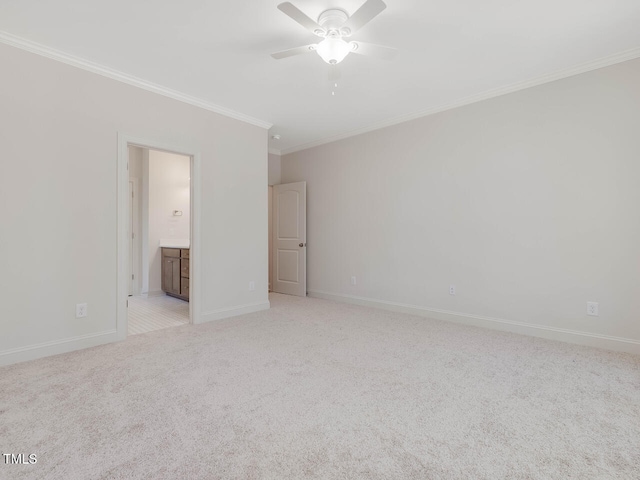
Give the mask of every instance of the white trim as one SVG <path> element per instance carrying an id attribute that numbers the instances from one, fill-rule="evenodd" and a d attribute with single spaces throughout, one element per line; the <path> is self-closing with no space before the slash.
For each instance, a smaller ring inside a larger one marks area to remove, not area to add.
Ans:
<path id="1" fill-rule="evenodd" d="M 140 295 L 141 291 L 141 220 L 140 209 L 141 211 L 141 196 L 140 191 L 141 179 L 129 176 L 129 182 L 133 182 L 133 212 L 132 219 L 134 238 L 132 239 L 133 249 L 129 252 L 132 256 L 133 270 L 134 278 L 132 281 L 133 290 L 132 295 Z"/>
<path id="2" fill-rule="evenodd" d="M 462 98 L 449 103 L 411 114 L 403 115 L 376 123 L 362 128 L 339 134 L 315 141 L 280 150 L 280 155 L 285 155 L 377 130 L 441 112 L 504 95 L 529 88 L 591 71 L 638 58 L 640 57 L 640 47 L 625 51 L 596 60 L 584 63 L 549 74 L 543 75 L 530 80 L 515 83 Z"/>
<path id="3" fill-rule="evenodd" d="M 166 295 L 162 290 L 153 290 L 155 291 L 151 291 L 141 295 L 145 296 L 146 298 L 153 297 L 160 297 Z"/>
<path id="4" fill-rule="evenodd" d="M 570 343 L 595 347 L 635 354 L 640 354 L 640 341 L 625 338 L 603 335 L 566 329 L 532 324 L 471 314 L 449 311 L 356 296 L 315 290 L 311 290 L 307 293 L 312 297 L 370 307 L 378 308 L 390 311 L 410 314 L 445 321 L 538 337 Z"/>
<path id="5" fill-rule="evenodd" d="M 145 294 L 149 296 L 149 293 L 153 294 L 153 292 L 149 292 L 149 150 L 145 148 L 142 151 L 142 173 L 141 204 L 141 294 Z"/>
<path id="6" fill-rule="evenodd" d="M 127 261 L 128 240 L 127 231 L 128 209 L 128 147 L 131 145 L 186 155 L 191 157 L 191 235 L 190 258 L 190 300 L 189 304 L 191 324 L 201 323 L 201 274 L 200 270 L 201 248 L 200 228 L 201 220 L 201 156 L 197 147 L 190 145 L 179 146 L 165 143 L 162 139 L 154 139 L 134 137 L 118 132 L 117 189 L 117 279 L 116 296 L 117 300 L 116 315 L 116 326 L 119 340 L 126 339 L 127 333 L 128 266 Z"/>
<path id="7" fill-rule="evenodd" d="M 117 330 L 109 330 L 107 331 L 67 338 L 8 350 L 0 352 L 0 365 L 9 365 L 15 363 L 22 362 L 87 348 L 113 342 L 117 340 Z"/>
<path id="8" fill-rule="evenodd" d="M 366 133 L 459 107 L 565 78 L 630 60 L 640 58 L 640 47 L 639 47 L 564 69 L 528 80 L 489 90 L 422 111 L 396 117 L 361 128 L 310 142 L 283 149 L 270 148 L 269 153 L 276 154 L 281 156 Z M 125 73 L 6 32 L 0 30 L 0 42 L 33 53 L 118 81 L 188 104 L 266 129 L 272 128 L 273 124 L 215 104 L 210 102 L 148 81 Z"/>
<path id="9" fill-rule="evenodd" d="M 192 324 L 196 324 L 201 323 L 202 287 L 201 262 L 201 221 L 202 217 L 201 184 L 201 160 L 200 153 L 192 153 L 191 172 L 191 185 L 190 208 L 191 225 L 190 252 L 189 266 L 190 270 L 190 281 L 189 285 L 190 293 L 190 318 Z"/>
<path id="10" fill-rule="evenodd" d="M 271 304 L 268 300 L 264 302 L 261 302 L 225 308 L 203 313 L 201 317 L 202 322 L 214 321 L 246 314 L 269 309 Z"/>
<path id="11" fill-rule="evenodd" d="M 33 53 L 118 81 L 188 104 L 266 129 L 270 129 L 273 124 L 215 104 L 203 99 L 198 98 L 128 74 L 38 43 L 14 35 L 0 30 L 0 42 Z"/>

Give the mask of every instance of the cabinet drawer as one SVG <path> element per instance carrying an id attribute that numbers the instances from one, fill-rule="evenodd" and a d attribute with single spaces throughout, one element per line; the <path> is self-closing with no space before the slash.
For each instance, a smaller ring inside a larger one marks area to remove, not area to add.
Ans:
<path id="1" fill-rule="evenodd" d="M 181 278 L 181 291 L 180 293 L 182 296 L 189 297 L 189 279 L 187 278 Z"/>
<path id="2" fill-rule="evenodd" d="M 184 258 L 180 260 L 181 264 L 181 277 L 185 278 L 189 278 L 189 259 L 184 259 Z"/>
<path id="3" fill-rule="evenodd" d="M 163 246 L 162 250 L 162 254 L 165 256 L 172 257 L 180 257 L 180 249 L 168 248 L 164 248 Z"/>
<path id="4" fill-rule="evenodd" d="M 189 249 L 181 249 L 181 257 L 184 258 L 189 258 Z"/>

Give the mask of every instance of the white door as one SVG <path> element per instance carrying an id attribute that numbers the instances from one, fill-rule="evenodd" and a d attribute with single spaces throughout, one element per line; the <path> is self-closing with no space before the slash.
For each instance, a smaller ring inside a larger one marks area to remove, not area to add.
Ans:
<path id="1" fill-rule="evenodd" d="M 306 296 L 306 182 L 299 182 L 289 184 L 275 185 L 273 189 L 273 199 L 274 271 L 273 292 L 301 296 Z"/>

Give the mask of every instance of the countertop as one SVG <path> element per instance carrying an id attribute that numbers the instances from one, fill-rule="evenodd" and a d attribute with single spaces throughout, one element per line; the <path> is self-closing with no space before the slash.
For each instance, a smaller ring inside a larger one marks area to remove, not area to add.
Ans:
<path id="1" fill-rule="evenodd" d="M 188 249 L 190 248 L 190 244 L 189 240 L 175 239 L 169 239 L 165 240 L 160 240 L 160 248 L 173 248 Z"/>

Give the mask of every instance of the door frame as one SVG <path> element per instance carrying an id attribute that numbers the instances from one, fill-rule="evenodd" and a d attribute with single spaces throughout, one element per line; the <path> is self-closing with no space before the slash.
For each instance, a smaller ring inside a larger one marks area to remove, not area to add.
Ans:
<path id="1" fill-rule="evenodd" d="M 116 327 L 118 340 L 123 340 L 127 337 L 128 317 L 127 313 L 128 303 L 128 257 L 129 241 L 128 237 L 129 205 L 129 159 L 128 146 L 134 146 L 184 155 L 191 157 L 190 204 L 191 231 L 190 246 L 190 296 L 189 309 L 190 323 L 195 324 L 201 323 L 201 274 L 200 270 L 201 226 L 201 188 L 200 184 L 201 162 L 201 155 L 198 148 L 193 145 L 177 145 L 169 143 L 162 139 L 137 137 L 118 132 L 117 185 L 117 267 L 116 290 L 117 305 L 116 312 Z"/>
<path id="2" fill-rule="evenodd" d="M 134 276 L 132 284 L 133 295 L 140 295 L 141 285 L 140 261 L 141 253 L 141 230 L 140 226 L 141 222 L 140 213 L 140 184 L 141 180 L 136 177 L 129 177 L 129 181 L 133 186 L 132 191 L 133 189 L 134 200 L 131 206 L 132 214 L 130 219 L 132 226 L 132 233 L 134 234 L 134 238 L 130 240 L 132 247 L 129 252 L 132 257 L 130 261 L 133 265 L 132 272 Z"/>

